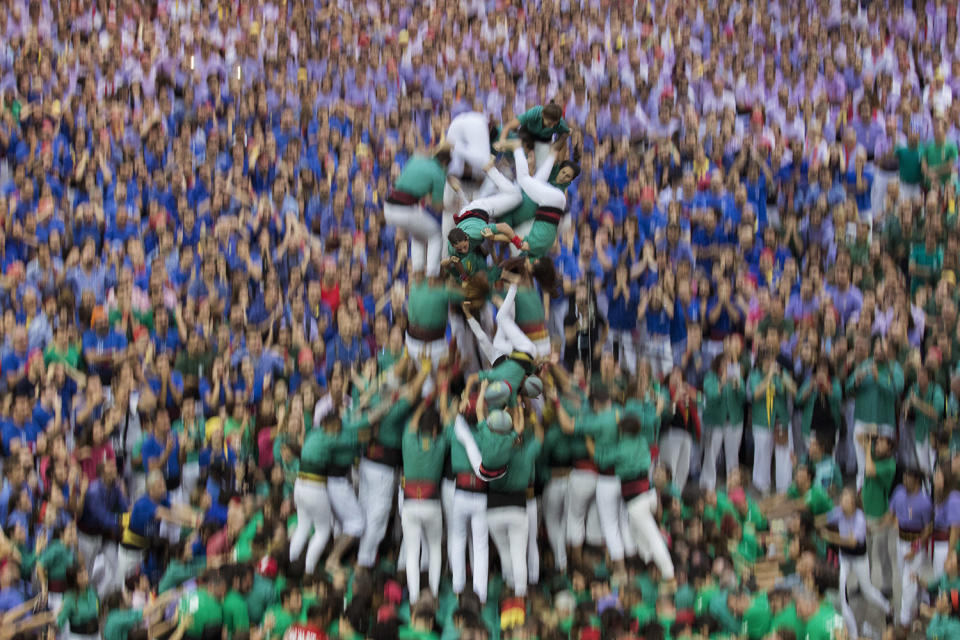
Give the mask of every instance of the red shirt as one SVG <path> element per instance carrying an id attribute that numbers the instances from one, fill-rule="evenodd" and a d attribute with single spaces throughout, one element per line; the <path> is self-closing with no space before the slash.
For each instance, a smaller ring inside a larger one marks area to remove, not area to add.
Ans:
<path id="1" fill-rule="evenodd" d="M 286 640 L 327 640 L 327 636 L 323 629 L 318 626 L 297 623 L 290 626 L 284 636 Z"/>
<path id="2" fill-rule="evenodd" d="M 340 302 L 340 292 L 339 283 L 330 288 L 325 288 L 321 285 L 321 300 L 326 303 L 335 318 Z"/>

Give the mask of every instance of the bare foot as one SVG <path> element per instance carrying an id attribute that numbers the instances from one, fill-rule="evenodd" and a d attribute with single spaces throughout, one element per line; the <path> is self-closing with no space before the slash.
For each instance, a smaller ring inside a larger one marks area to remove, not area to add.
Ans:
<path id="1" fill-rule="evenodd" d="M 453 190 L 457 192 L 462 192 L 462 186 L 460 181 L 457 177 L 452 175 L 447 175 L 447 181 L 450 185 Z"/>
<path id="2" fill-rule="evenodd" d="M 491 153 L 488 163 L 484 167 L 484 172 L 488 172 L 495 166 L 496 160 L 496 156 Z"/>
<path id="3" fill-rule="evenodd" d="M 505 152 L 512 151 L 520 147 L 521 143 L 520 139 L 514 138 L 496 142 L 493 146 L 494 150 L 501 152 Z"/>

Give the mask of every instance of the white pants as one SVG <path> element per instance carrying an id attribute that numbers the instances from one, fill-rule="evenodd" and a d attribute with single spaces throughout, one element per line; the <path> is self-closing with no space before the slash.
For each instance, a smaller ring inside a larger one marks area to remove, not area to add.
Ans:
<path id="1" fill-rule="evenodd" d="M 855 576 L 864 597 L 882 609 L 887 614 L 890 610 L 890 604 L 873 584 L 870 579 L 870 567 L 867 555 L 853 556 L 845 554 L 841 550 L 840 555 L 839 594 L 842 614 L 848 628 L 851 639 L 860 637 L 855 617 L 848 601 L 847 594 L 847 582 L 851 574 Z"/>
<path id="2" fill-rule="evenodd" d="M 519 287 L 515 284 L 511 284 L 505 297 L 496 315 L 497 329 L 493 341 L 493 348 L 500 353 L 510 353 L 514 350 L 533 355 L 538 349 L 527 335 L 519 328 L 515 321 L 515 298 Z"/>
<path id="3" fill-rule="evenodd" d="M 430 360 L 434 370 L 436 370 L 442 360 L 446 359 L 449 353 L 449 344 L 446 339 L 437 340 L 426 342 L 416 339 L 406 333 L 405 342 L 409 355 L 418 368 L 422 360 Z"/>
<path id="4" fill-rule="evenodd" d="M 419 205 L 403 205 L 388 202 L 384 204 L 384 215 L 386 224 L 405 230 L 408 234 L 411 254 L 410 269 L 413 274 L 426 270 L 426 276 L 431 277 L 439 274 L 443 240 L 440 223 L 428 213 Z"/>
<path id="5" fill-rule="evenodd" d="M 559 572 L 565 572 L 567 567 L 566 539 L 565 530 L 565 512 L 564 508 L 567 495 L 568 478 L 564 476 L 557 476 L 550 479 L 544 488 L 543 495 L 543 517 L 548 541 L 554 556 L 555 569 Z"/>
<path id="6" fill-rule="evenodd" d="M 599 519 L 605 543 L 612 562 L 620 562 L 625 558 L 626 552 L 624 529 L 628 529 L 626 522 L 621 522 L 621 509 L 622 501 L 620 480 L 618 476 L 598 474 L 596 480 L 596 501 Z M 631 547 L 636 548 L 631 538 Z M 629 531 L 625 532 L 629 537 Z"/>
<path id="7" fill-rule="evenodd" d="M 895 548 L 893 530 L 889 525 L 882 524 L 883 517 L 875 518 L 868 517 L 867 520 L 869 533 L 867 542 L 872 576 L 871 583 L 880 585 L 882 591 L 892 590 L 892 582 L 896 567 L 893 562 L 896 553 Z"/>
<path id="8" fill-rule="evenodd" d="M 182 485 L 185 496 L 189 500 L 199 481 L 200 471 L 198 461 L 184 462 L 182 473 Z"/>
<path id="9" fill-rule="evenodd" d="M 924 475 L 928 477 L 932 476 L 936 462 L 936 452 L 930 441 L 929 436 L 920 440 L 915 440 L 915 448 L 917 459 L 917 463 L 920 470 Z"/>
<path id="10" fill-rule="evenodd" d="M 514 209 L 522 203 L 522 193 L 519 186 L 505 177 L 497 168 L 493 167 L 486 173 L 490 180 L 496 188 L 494 193 L 473 199 L 460 210 L 460 214 L 470 210 L 480 210 L 484 211 L 493 218 L 497 218 Z"/>
<path id="11" fill-rule="evenodd" d="M 653 560 L 661 574 L 661 578 L 668 581 L 674 578 L 674 569 L 672 560 L 654 516 L 658 501 L 656 490 L 652 489 L 647 492 L 631 499 L 627 505 L 627 510 L 631 531 L 638 548 L 645 549 Z"/>
<path id="12" fill-rule="evenodd" d="M 595 497 L 598 480 L 597 472 L 587 470 L 573 469 L 568 476 L 566 512 L 566 523 L 567 541 L 571 547 L 582 547 L 586 534 L 586 522 L 588 510 Z"/>
<path id="13" fill-rule="evenodd" d="M 949 541 L 935 541 L 933 544 L 933 559 L 932 574 L 930 580 L 931 583 L 941 577 L 944 573 L 945 562 L 950 550 L 949 545 Z"/>
<path id="14" fill-rule="evenodd" d="M 637 349 L 634 337 L 635 330 L 615 330 L 611 329 L 608 333 L 606 347 L 612 349 L 616 342 L 617 350 L 613 353 L 617 359 L 630 374 L 632 376 L 636 374 L 637 360 Z"/>
<path id="15" fill-rule="evenodd" d="M 327 491 L 332 511 L 341 528 L 342 533 L 354 538 L 360 538 L 364 530 L 364 515 L 349 477 L 327 477 Z"/>
<path id="16" fill-rule="evenodd" d="M 527 567 L 527 580 L 529 584 L 534 585 L 539 583 L 540 569 L 540 560 L 538 542 L 537 543 L 539 526 L 537 497 L 528 498 L 526 506 L 526 513 L 528 521 Z"/>
<path id="17" fill-rule="evenodd" d="M 911 551 L 912 543 L 898 538 L 897 545 L 897 557 L 899 573 L 901 581 L 901 594 L 900 623 L 905 626 L 909 625 L 916 615 L 918 595 L 918 585 L 915 577 L 920 574 L 924 561 L 924 548 L 919 550 L 908 560 L 905 556 Z"/>
<path id="18" fill-rule="evenodd" d="M 658 379 L 662 378 L 668 374 L 673 369 L 673 355 L 669 335 L 655 334 L 648 334 L 645 343 L 644 353 L 651 366 L 653 376 Z"/>
<path id="19" fill-rule="evenodd" d="M 717 464 L 721 450 L 724 444 L 724 438 L 726 426 L 710 425 L 703 425 L 703 456 L 702 471 L 700 477 L 700 486 L 707 490 L 712 491 L 716 488 L 717 472 Z"/>
<path id="20" fill-rule="evenodd" d="M 660 459 L 671 471 L 673 478 L 673 483 L 681 492 L 685 486 L 689 474 L 692 444 L 692 438 L 689 433 L 679 429 L 672 428 L 667 430 L 660 438 Z"/>
<path id="21" fill-rule="evenodd" d="M 473 334 L 482 357 L 486 362 L 481 364 L 486 367 L 490 367 L 500 356 L 508 354 L 510 351 L 502 351 L 495 346 L 495 344 L 477 320 L 475 317 L 468 317 L 466 321 Z"/>
<path id="22" fill-rule="evenodd" d="M 922 196 L 922 190 L 920 185 L 918 184 L 913 185 L 907 184 L 901 181 L 899 184 L 899 201 L 902 202 L 909 199 L 911 200 Z"/>
<path id="23" fill-rule="evenodd" d="M 117 576 L 123 586 L 127 578 L 138 571 L 144 559 L 144 552 L 141 550 L 131 549 L 120 545 L 118 549 Z"/>
<path id="24" fill-rule="evenodd" d="M 294 503 L 296 507 L 298 519 L 296 528 L 290 541 L 290 561 L 297 561 L 306 546 L 305 573 L 312 574 L 331 535 L 333 519 L 327 489 L 324 483 L 299 477 L 294 484 Z"/>
<path id="25" fill-rule="evenodd" d="M 771 461 L 775 462 L 776 491 L 783 494 L 789 487 L 792 474 L 791 448 L 788 436 L 788 443 L 783 445 L 775 445 L 773 429 L 754 425 L 753 429 L 754 441 L 754 457 L 753 482 L 756 489 L 762 493 L 768 493 L 771 488 Z"/>
<path id="26" fill-rule="evenodd" d="M 428 581 L 431 592 L 437 597 L 441 578 L 443 521 L 442 508 L 439 500 L 416 500 L 406 499 L 403 504 L 401 519 L 406 557 L 406 571 L 409 595 L 411 604 L 415 603 L 420 593 L 420 560 L 421 543 L 425 540 L 428 553 Z"/>
<path id="27" fill-rule="evenodd" d="M 500 558 L 504 580 L 509 588 L 513 590 L 517 596 L 524 597 L 527 592 L 527 550 L 529 535 L 529 521 L 525 507 L 507 506 L 487 510 L 487 520 L 489 531 Z"/>
<path id="28" fill-rule="evenodd" d="M 486 602 L 487 595 L 488 561 L 488 525 L 486 511 L 487 497 L 485 493 L 477 493 L 457 489 L 454 495 L 452 519 L 448 533 L 448 555 L 452 577 L 452 587 L 455 594 L 460 595 L 466 586 L 466 547 L 468 532 L 471 537 L 473 552 L 473 589 L 481 602 Z"/>
<path id="29" fill-rule="evenodd" d="M 489 125 L 486 115 L 476 112 L 467 112 L 459 115 L 452 119 L 446 133 L 446 139 L 452 146 L 447 173 L 462 178 L 465 167 L 469 167 L 475 180 L 480 180 L 485 166 L 489 161 L 491 154 L 489 134 Z"/>
<path id="30" fill-rule="evenodd" d="M 397 494 L 398 471 L 393 467 L 362 458 L 359 465 L 359 501 L 365 517 L 365 526 L 359 542 L 358 563 L 362 567 L 371 568 L 375 565 L 378 548 L 385 536 L 392 506 Z"/>
<path id="31" fill-rule="evenodd" d="M 857 469 L 857 487 L 858 491 L 862 489 L 865 473 L 865 467 L 866 453 L 864 448 L 860 441 L 859 435 L 867 433 L 876 435 L 878 432 L 878 425 L 872 423 L 868 423 L 858 420 L 853 420 L 854 449 L 856 457 Z"/>
<path id="32" fill-rule="evenodd" d="M 538 166 L 534 175 L 530 175 L 526 154 L 522 148 L 514 150 L 514 157 L 516 166 L 517 182 L 525 194 L 539 206 L 551 207 L 563 210 L 566 205 L 566 197 L 563 191 L 547 182 L 555 160 L 554 154 L 549 153 L 543 162 L 537 157 Z"/>

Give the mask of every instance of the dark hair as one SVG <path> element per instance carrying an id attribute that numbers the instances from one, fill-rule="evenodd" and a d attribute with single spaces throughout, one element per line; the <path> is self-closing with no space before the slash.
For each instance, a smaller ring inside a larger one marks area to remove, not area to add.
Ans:
<path id="1" fill-rule="evenodd" d="M 434 159 L 438 162 L 445 167 L 448 165 L 451 159 L 451 155 L 449 151 L 445 150 L 441 150 L 434 154 Z"/>
<path id="2" fill-rule="evenodd" d="M 619 428 L 621 432 L 631 435 L 636 435 L 640 430 L 640 423 L 637 418 L 631 415 L 627 415 L 619 421 Z"/>
<path id="3" fill-rule="evenodd" d="M 554 102 L 550 102 L 542 108 L 542 116 L 554 120 L 559 120 L 562 118 L 563 112 L 560 106 Z"/>
<path id="4" fill-rule="evenodd" d="M 548 293 L 553 298 L 559 297 L 562 293 L 554 264 L 552 260 L 546 257 L 542 257 L 533 264 L 532 271 L 532 275 L 540 286 L 543 292 Z"/>
<path id="5" fill-rule="evenodd" d="M 568 167 L 572 169 L 574 173 L 573 179 L 580 175 L 581 171 L 580 165 L 575 162 L 571 160 L 564 160 L 559 164 L 557 168 L 558 172 L 562 170 L 563 168 Z"/>
<path id="6" fill-rule="evenodd" d="M 463 230 L 458 227 L 454 227 L 448 234 L 447 238 L 451 244 L 455 244 L 469 240 L 469 236 Z"/>
<path id="7" fill-rule="evenodd" d="M 439 412 L 435 406 L 431 403 L 424 411 L 421 415 L 418 424 L 418 429 L 420 433 L 425 433 L 436 434 L 440 431 L 441 419 Z"/>

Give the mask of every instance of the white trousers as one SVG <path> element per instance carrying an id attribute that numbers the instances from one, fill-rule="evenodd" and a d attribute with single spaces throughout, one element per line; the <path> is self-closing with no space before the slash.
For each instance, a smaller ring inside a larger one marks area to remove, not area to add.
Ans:
<path id="1" fill-rule="evenodd" d="M 540 570 L 540 559 L 538 543 L 538 535 L 539 523 L 537 497 L 527 499 L 526 512 L 528 523 L 527 566 L 527 580 L 530 585 L 534 585 L 539 583 Z"/>
<path id="2" fill-rule="evenodd" d="M 449 344 L 446 339 L 425 342 L 414 338 L 407 334 L 405 335 L 405 344 L 412 360 L 419 367 L 421 360 L 429 360 L 435 371 L 442 360 L 446 359 L 449 353 Z"/>
<path id="3" fill-rule="evenodd" d="M 582 547 L 586 534 L 586 523 L 588 510 L 595 497 L 598 480 L 598 475 L 593 471 L 577 469 L 572 469 L 568 477 L 566 512 L 566 521 L 567 541 L 571 547 Z"/>
<path id="4" fill-rule="evenodd" d="M 657 491 L 653 489 L 631 499 L 626 507 L 629 518 L 631 531 L 639 549 L 645 549 L 657 566 L 663 580 L 672 580 L 674 576 L 674 567 L 668 549 L 654 517 L 658 502 Z"/>
<path id="5" fill-rule="evenodd" d="M 612 562 L 619 562 L 623 560 L 626 554 L 626 547 L 625 538 L 630 537 L 630 545 L 635 552 L 635 547 L 626 520 L 621 521 L 621 507 L 622 503 L 621 488 L 621 482 L 618 476 L 598 474 L 596 481 L 596 505 L 605 543 Z"/>
<path id="6" fill-rule="evenodd" d="M 415 603 L 420 593 L 420 572 L 421 560 L 420 556 L 422 541 L 426 542 L 428 561 L 428 580 L 431 593 L 436 597 L 438 596 L 442 565 L 442 551 L 443 517 L 440 500 L 416 500 L 406 499 L 403 504 L 401 519 L 406 557 L 406 571 L 409 595 L 411 604 Z"/>
<path id="7" fill-rule="evenodd" d="M 691 453 L 693 441 L 689 433 L 679 429 L 672 428 L 667 430 L 660 438 L 660 459 L 670 470 L 673 477 L 673 483 L 681 492 L 684 488 L 688 478 L 690 467 Z"/>
<path id="8" fill-rule="evenodd" d="M 547 182 L 554 163 L 556 159 L 554 154 L 550 153 L 543 162 L 537 157 L 538 165 L 535 174 L 531 175 L 527 161 L 526 154 L 522 148 L 518 148 L 514 152 L 517 178 L 517 182 L 525 194 L 539 206 L 552 207 L 559 209 L 564 209 L 566 205 L 566 197 L 563 191 Z"/>
<path id="9" fill-rule="evenodd" d="M 503 578 L 507 585 L 517 596 L 524 597 L 527 592 L 527 549 L 530 532 L 528 516 L 525 507 L 508 506 L 487 509 L 487 523 L 503 569 Z"/>
<path id="10" fill-rule="evenodd" d="M 393 502 L 396 498 L 398 474 L 396 468 L 363 458 L 359 465 L 359 501 L 364 513 L 365 526 L 359 542 L 358 557 L 358 565 L 367 568 L 372 568 L 376 562 L 378 548 L 385 536 Z"/>
<path id="11" fill-rule="evenodd" d="M 327 477 L 327 490 L 330 503 L 333 514 L 339 523 L 342 533 L 354 538 L 360 538 L 364 530 L 364 515 L 349 477 Z"/>
<path id="12" fill-rule="evenodd" d="M 930 441 L 929 436 L 920 440 L 914 440 L 918 467 L 925 476 L 931 477 L 935 468 L 936 460 L 936 452 Z"/>
<path id="13" fill-rule="evenodd" d="M 470 210 L 483 210 L 492 217 L 497 218 L 514 209 L 522 203 L 522 193 L 519 186 L 507 178 L 495 167 L 491 167 L 486 174 L 496 189 L 492 194 L 476 198 L 471 201 L 460 210 L 461 214 Z"/>
<path id="14" fill-rule="evenodd" d="M 554 558 L 555 569 L 559 572 L 565 572 L 567 567 L 567 560 L 565 526 L 565 505 L 567 494 L 568 478 L 564 476 L 557 476 L 550 479 L 544 488 L 543 495 L 543 517 L 547 536 Z"/>
<path id="15" fill-rule="evenodd" d="M 473 552 L 473 589 L 481 602 L 486 602 L 487 595 L 488 561 L 488 526 L 486 510 L 487 497 L 485 493 L 476 493 L 457 489 L 454 495 L 452 519 L 448 533 L 448 555 L 452 577 L 452 587 L 455 594 L 460 595 L 466 586 L 466 546 L 468 533 L 471 537 Z"/>
<path id="16" fill-rule="evenodd" d="M 645 343 L 644 353 L 651 366 L 653 376 L 658 379 L 667 375 L 673 369 L 673 355 L 669 335 L 657 334 L 648 334 Z"/>
<path id="17" fill-rule="evenodd" d="M 474 336 L 482 358 L 485 362 L 481 363 L 481 366 L 488 367 L 502 355 L 506 355 L 509 351 L 504 352 L 498 349 L 475 317 L 467 317 L 466 322 Z"/>
<path id="18" fill-rule="evenodd" d="M 144 559 L 144 553 L 142 550 L 130 549 L 121 545 L 118 547 L 117 576 L 123 586 L 127 578 L 138 571 Z"/>
<path id="19" fill-rule="evenodd" d="M 496 315 L 496 321 L 497 329 L 493 341 L 494 350 L 500 353 L 510 353 L 514 350 L 533 355 L 538 349 L 533 342 L 519 327 L 515 321 L 515 299 L 518 288 L 518 284 L 511 284 L 505 297 Z"/>
<path id="20" fill-rule="evenodd" d="M 899 573 L 901 581 L 901 594 L 900 623 L 904 626 L 908 626 L 915 616 L 917 611 L 918 593 L 919 589 L 916 580 L 922 569 L 925 556 L 924 549 L 918 550 L 909 561 L 906 557 L 913 545 L 909 542 L 898 538 L 897 545 L 897 557 Z"/>
<path id="21" fill-rule="evenodd" d="M 778 493 L 784 493 L 789 487 L 792 477 L 791 448 L 788 435 L 788 443 L 783 445 L 775 445 L 773 430 L 769 428 L 753 425 L 754 443 L 754 457 L 753 482 L 756 489 L 762 493 L 768 493 L 771 488 L 771 461 L 775 464 L 776 489 Z"/>
<path id="22" fill-rule="evenodd" d="M 855 576 L 864 597 L 882 609 L 887 614 L 890 610 L 890 604 L 882 594 L 872 583 L 870 577 L 870 567 L 867 555 L 857 556 L 852 556 L 845 554 L 841 551 L 840 556 L 839 593 L 842 614 L 849 631 L 851 638 L 860 638 L 855 616 L 849 604 L 847 593 L 847 584 L 851 573 Z"/>
<path id="23" fill-rule="evenodd" d="M 491 156 L 489 133 L 489 125 L 486 115 L 476 112 L 468 112 L 459 115 L 452 119 L 446 133 L 446 139 L 452 146 L 447 173 L 462 178 L 465 167 L 469 167 L 475 180 L 479 180 L 483 173 L 484 166 L 488 163 Z"/>
<path id="24" fill-rule="evenodd" d="M 609 330 L 605 346 L 613 350 L 615 342 L 617 350 L 614 353 L 617 359 L 632 376 L 636 374 L 637 360 L 638 362 L 637 345 L 634 336 L 635 330 Z"/>
<path id="25" fill-rule="evenodd" d="M 944 568 L 946 559 L 949 553 L 949 541 L 935 541 L 933 544 L 933 559 L 932 574 L 929 582 L 937 581 L 944 573 Z"/>
<path id="26" fill-rule="evenodd" d="M 199 481 L 200 471 L 198 461 L 184 462 L 182 473 L 182 485 L 186 498 L 189 500 Z"/>
<path id="27" fill-rule="evenodd" d="M 872 423 L 868 423 L 858 420 L 854 420 L 853 423 L 854 448 L 857 466 L 857 487 L 858 491 L 862 489 L 865 473 L 865 468 L 866 452 L 859 438 L 862 434 L 868 433 L 874 435 L 878 433 L 878 425 Z"/>
<path id="28" fill-rule="evenodd" d="M 298 477 L 294 486 L 294 503 L 296 507 L 298 519 L 296 528 L 290 541 L 290 561 L 297 561 L 306 546 L 305 573 L 312 574 L 331 535 L 333 518 L 326 486 L 323 482 L 319 482 Z"/>
<path id="29" fill-rule="evenodd" d="M 700 486 L 707 490 L 712 491 L 716 488 L 717 474 L 717 465 L 720 453 L 724 445 L 725 425 L 703 425 L 703 460 L 700 478 Z"/>
<path id="30" fill-rule="evenodd" d="M 443 240 L 440 223 L 429 214 L 419 205 L 402 205 L 386 202 L 384 206 L 384 215 L 386 224 L 402 229 L 408 233 L 411 253 L 410 270 L 414 273 L 426 270 L 426 276 L 431 277 L 439 274 Z"/>
<path id="31" fill-rule="evenodd" d="M 893 560 L 896 554 L 895 547 L 895 536 L 893 528 L 889 525 L 882 524 L 883 518 L 868 518 L 868 548 L 872 578 L 870 582 L 880 585 L 882 591 L 892 590 L 892 584 L 896 566 Z"/>

